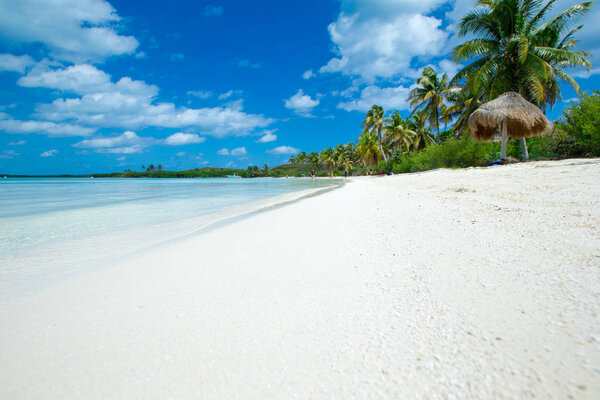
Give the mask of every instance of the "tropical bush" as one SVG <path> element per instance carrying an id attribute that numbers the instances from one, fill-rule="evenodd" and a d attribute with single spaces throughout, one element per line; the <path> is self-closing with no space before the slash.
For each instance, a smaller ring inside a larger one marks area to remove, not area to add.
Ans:
<path id="1" fill-rule="evenodd" d="M 600 156 L 600 92 L 594 91 L 592 95 L 584 94 L 580 96 L 579 103 L 573 103 L 563 111 L 562 117 L 556 124 L 552 145 L 556 146 L 555 151 L 558 155 L 563 157 Z"/>
<path id="2" fill-rule="evenodd" d="M 391 170 L 396 173 L 416 172 L 439 168 L 457 168 L 475 166 L 487 166 L 493 159 L 493 155 L 497 149 L 498 145 L 493 143 L 480 142 L 473 140 L 470 135 L 463 135 L 460 139 L 452 138 L 448 139 L 441 144 L 430 146 L 419 152 L 408 154 L 394 158 Z"/>

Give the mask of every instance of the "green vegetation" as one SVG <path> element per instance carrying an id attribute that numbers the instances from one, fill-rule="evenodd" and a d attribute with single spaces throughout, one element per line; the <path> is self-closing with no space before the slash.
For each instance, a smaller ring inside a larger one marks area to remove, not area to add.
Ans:
<path id="1" fill-rule="evenodd" d="M 591 70 L 590 52 L 573 49 L 578 42 L 574 35 L 584 26 L 577 24 L 577 19 L 589 12 L 593 2 L 577 4 L 549 18 L 555 0 L 478 0 L 473 11 L 463 17 L 458 26 L 459 36 L 469 36 L 469 40 L 457 46 L 453 52 L 454 60 L 465 65 L 451 80 L 445 73 L 441 77 L 430 67 L 424 68 L 408 98 L 412 109 L 407 120 L 394 110 L 386 117 L 382 107 L 374 104 L 366 114 L 355 151 L 349 163 L 340 162 L 339 155 L 327 149 L 322 152 L 320 162 L 303 152 L 290 158 L 290 164 L 317 169 L 321 168 L 339 174 L 347 167 L 359 174 L 372 170 L 400 173 L 420 171 L 443 167 L 463 167 L 488 165 L 499 157 L 500 144 L 475 142 L 468 131 L 468 118 L 484 102 L 491 101 L 507 91 L 517 92 L 544 111 L 562 98 L 559 83 L 563 82 L 573 87 L 580 96 L 580 102 L 567 108 L 553 131 L 541 137 L 528 139 L 530 159 L 546 159 L 600 155 L 600 97 L 597 91 L 592 95 L 582 94 L 578 83 L 564 71 L 570 67 L 584 67 Z M 520 145 L 516 140 L 509 140 L 506 155 L 520 157 Z M 454 126 L 440 131 L 440 124 L 448 125 L 452 120 Z"/>

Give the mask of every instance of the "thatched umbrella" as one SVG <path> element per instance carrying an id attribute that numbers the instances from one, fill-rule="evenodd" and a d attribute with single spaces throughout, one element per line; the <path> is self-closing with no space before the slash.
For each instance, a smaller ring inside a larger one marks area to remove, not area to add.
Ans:
<path id="1" fill-rule="evenodd" d="M 521 138 L 521 147 L 524 159 L 528 159 L 528 155 L 525 138 L 533 136 L 538 136 L 549 131 L 552 127 L 548 120 L 539 108 L 526 100 L 519 94 L 515 92 L 507 92 L 497 98 L 482 105 L 474 112 L 471 115 L 469 119 L 469 128 L 474 138 L 480 140 L 491 140 L 498 131 L 501 131 L 502 138 L 501 153 L 502 160 L 506 158 L 506 147 L 507 137 L 516 138 Z"/>

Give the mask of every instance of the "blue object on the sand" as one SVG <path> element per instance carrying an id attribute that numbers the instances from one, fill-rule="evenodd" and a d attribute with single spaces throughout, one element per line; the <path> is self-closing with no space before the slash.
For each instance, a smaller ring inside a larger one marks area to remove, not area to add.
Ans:
<path id="1" fill-rule="evenodd" d="M 503 164 L 501 163 L 503 162 L 499 159 L 498 159 L 494 161 L 488 166 L 494 166 Z"/>

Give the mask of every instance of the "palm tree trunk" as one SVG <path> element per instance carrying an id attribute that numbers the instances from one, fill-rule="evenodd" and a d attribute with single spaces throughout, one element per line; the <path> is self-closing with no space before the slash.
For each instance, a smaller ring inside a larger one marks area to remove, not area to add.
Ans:
<path id="1" fill-rule="evenodd" d="M 501 159 L 504 160 L 506 159 L 506 154 L 507 134 L 507 127 L 506 120 L 502 122 L 502 129 L 501 127 L 502 132 L 501 151 Z"/>
<path id="2" fill-rule="evenodd" d="M 520 139 L 520 143 L 522 155 L 523 160 L 528 160 L 529 158 L 527 146 L 526 141 L 526 140 L 524 137 Z"/>
<path id="3" fill-rule="evenodd" d="M 379 148 L 382 154 L 384 161 L 387 167 L 388 162 L 384 151 L 383 150 L 382 143 L 381 130 L 382 129 L 378 128 L 378 140 Z"/>

